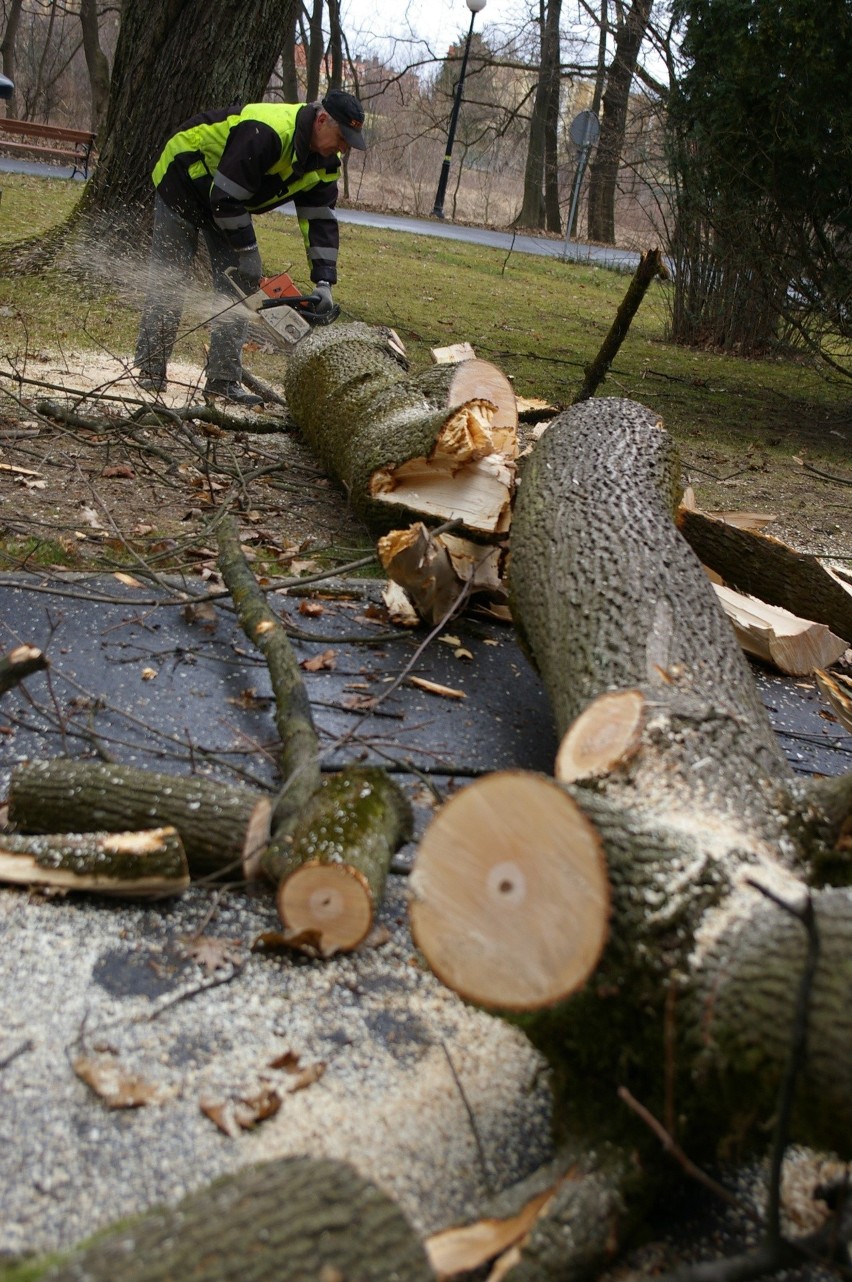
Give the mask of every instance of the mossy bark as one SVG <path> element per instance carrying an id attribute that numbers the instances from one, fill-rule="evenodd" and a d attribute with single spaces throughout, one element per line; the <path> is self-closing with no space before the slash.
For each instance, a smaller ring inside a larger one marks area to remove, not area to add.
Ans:
<path id="1" fill-rule="evenodd" d="M 281 745 L 280 772 L 283 780 L 273 817 L 273 828 L 277 828 L 291 816 L 298 813 L 319 785 L 320 777 L 317 737 L 309 701 L 295 653 L 278 616 L 269 607 L 241 550 L 237 526 L 233 518 L 228 515 L 218 526 L 219 567 L 245 633 L 261 652 L 267 664 L 275 700 L 276 724 Z"/>
<path id="2" fill-rule="evenodd" d="M 357 947 L 368 934 L 383 896 L 390 861 L 397 848 L 412 835 L 413 818 L 409 801 L 387 774 L 377 767 L 353 766 L 326 778 L 299 815 L 292 830 L 271 845 L 261 860 L 264 873 L 278 882 L 277 901 L 279 913 L 296 946 L 325 957 Z"/>
<path id="3" fill-rule="evenodd" d="M 315 330 L 300 343 L 286 366 L 285 389 L 289 410 L 313 452 L 343 487 L 353 508 L 376 535 L 421 519 L 441 521 L 455 517 L 455 511 L 432 512 L 417 505 L 416 495 L 407 489 L 404 501 L 385 502 L 375 497 L 376 477 L 387 476 L 411 461 L 423 461 L 425 472 L 433 461 L 440 436 L 457 407 L 447 407 L 447 389 L 453 377 L 429 370 L 421 377 L 411 376 L 387 330 L 356 323 Z M 478 448 L 478 457 L 502 452 L 483 441 Z M 453 463 L 454 472 L 473 459 L 472 454 Z"/>
<path id="4" fill-rule="evenodd" d="M 13 883 L 128 896 L 144 896 L 182 893 L 189 886 L 189 873 L 184 848 L 175 828 L 159 828 L 140 832 L 41 834 L 28 835 L 14 834 L 0 835 L 0 880 Z"/>
<path id="5" fill-rule="evenodd" d="M 261 1282 L 285 1276 L 288 1282 L 316 1282 L 320 1279 L 357 1279 L 361 1282 L 432 1282 L 434 1278 L 419 1240 L 401 1212 L 389 1198 L 344 1163 L 305 1157 L 279 1160 L 227 1176 L 189 1196 L 173 1209 L 156 1209 L 110 1233 L 31 1277 L 47 1282 L 165 1282 L 176 1278 L 202 1282 Z"/>
<path id="6" fill-rule="evenodd" d="M 221 782 L 192 776 L 174 776 L 127 766 L 58 758 L 53 760 L 31 762 L 16 767 L 11 776 L 9 794 L 9 818 L 21 832 L 37 833 L 116 832 L 172 825 L 180 833 L 192 877 L 243 874 L 244 867 L 268 841 L 271 809 L 270 799 L 247 788 L 228 787 Z"/>

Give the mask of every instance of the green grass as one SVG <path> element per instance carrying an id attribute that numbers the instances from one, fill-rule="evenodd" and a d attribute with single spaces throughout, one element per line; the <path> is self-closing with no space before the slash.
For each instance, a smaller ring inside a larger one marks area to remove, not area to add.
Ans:
<path id="1" fill-rule="evenodd" d="M 434 238 L 343 224 L 341 228 L 340 282 L 334 293 L 344 319 L 394 327 L 405 344 L 415 370 L 427 366 L 431 348 L 468 340 L 481 357 L 494 361 L 512 378 L 517 394 L 564 406 L 571 402 L 582 380 L 583 368 L 595 356 L 627 288 L 629 277 L 616 271 Z M 694 446 L 707 445 L 737 452 L 755 448 L 795 455 L 805 442 L 811 458 L 843 458 L 848 452 L 849 386 L 830 372 L 793 359 L 754 361 L 678 347 L 666 341 L 670 285 L 656 280 L 645 297 L 600 394 L 628 396 L 657 409 L 674 436 Z M 0 277 L 0 349 L 19 363 L 25 355 L 72 346 L 131 353 L 144 284 L 144 257 L 98 255 L 67 270 Z M 4 175 L 0 248 L 63 220 L 79 194 L 79 186 L 68 181 Z M 271 214 L 256 220 L 266 271 L 289 270 L 299 284 L 309 284 L 304 252 L 295 219 Z M 252 351 L 246 361 L 261 377 L 281 378 L 281 357 Z M 180 340 L 175 358 L 203 362 L 204 328 Z"/>

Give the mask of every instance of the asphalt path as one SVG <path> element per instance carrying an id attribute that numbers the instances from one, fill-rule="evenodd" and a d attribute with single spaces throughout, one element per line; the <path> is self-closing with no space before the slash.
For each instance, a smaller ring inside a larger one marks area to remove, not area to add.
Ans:
<path id="1" fill-rule="evenodd" d="M 547 257 L 557 260 L 586 263 L 614 270 L 634 272 L 640 258 L 640 252 L 551 237 L 537 236 L 455 223 L 446 219 L 409 217 L 401 215 L 338 207 L 337 212 L 339 222 L 489 246 L 505 253 L 523 253 Z M 71 167 L 16 159 L 0 156 L 0 172 L 17 172 L 68 179 L 72 176 Z M 289 207 L 276 211 L 285 216 L 295 216 Z M 74 179 L 82 181 L 82 175 L 76 174 Z"/>

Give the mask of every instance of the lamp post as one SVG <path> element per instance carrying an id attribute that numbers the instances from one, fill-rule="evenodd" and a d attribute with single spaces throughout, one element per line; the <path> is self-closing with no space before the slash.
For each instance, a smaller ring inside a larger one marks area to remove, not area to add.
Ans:
<path id="1" fill-rule="evenodd" d="M 443 162 L 432 214 L 440 219 L 444 217 L 444 204 L 451 160 L 451 156 L 462 97 L 463 86 L 469 54 L 475 17 L 485 6 L 486 0 L 466 0 L 471 16 L 459 78 L 456 87 L 455 96 L 449 126 L 445 156 Z"/>

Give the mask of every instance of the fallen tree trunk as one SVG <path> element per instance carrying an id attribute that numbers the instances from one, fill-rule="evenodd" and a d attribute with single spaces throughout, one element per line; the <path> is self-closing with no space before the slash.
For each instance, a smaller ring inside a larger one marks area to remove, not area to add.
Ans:
<path id="1" fill-rule="evenodd" d="M 495 366 L 477 359 L 456 365 L 436 366 L 417 377 L 408 375 L 397 345 L 386 331 L 357 323 L 314 330 L 298 346 L 286 369 L 285 389 L 290 412 L 316 456 L 344 488 L 354 510 L 376 535 L 420 519 L 435 524 L 457 518 L 469 534 L 489 537 L 508 528 L 514 481 L 517 417 L 511 384 Z"/>
<path id="2" fill-rule="evenodd" d="M 629 401 L 599 398 L 574 407 L 553 422 L 526 466 L 513 521 L 510 590 L 516 624 L 547 688 L 560 735 L 583 713 L 600 747 L 593 770 L 565 787 L 603 843 L 612 903 L 608 943 L 590 980 L 568 1002 L 522 1017 L 522 1026 L 552 1064 L 557 1132 L 572 1150 L 589 1153 L 588 1178 L 606 1178 L 612 1196 L 622 1191 L 619 1162 L 596 1165 L 593 1155 L 609 1140 L 626 1156 L 635 1149 L 651 1169 L 659 1169 L 657 1140 L 616 1099 L 625 1087 L 659 1118 L 667 1119 L 697 1159 L 756 1140 L 774 1114 L 790 1053 L 799 980 L 809 952 L 808 916 L 812 913 L 820 950 L 810 991 L 808 1050 L 796 1096 L 795 1138 L 847 1154 L 852 1150 L 852 892 L 848 887 L 812 890 L 809 870 L 835 853 L 852 816 L 852 775 L 813 786 L 795 779 L 768 722 L 745 660 L 697 557 L 678 534 L 673 520 L 680 494 L 678 461 L 656 413 Z M 568 1223 L 551 1208 L 548 1231 L 561 1245 L 556 1271 L 542 1271 L 526 1246 L 511 1279 L 587 1277 L 607 1256 L 611 1223 L 579 1257 Z M 541 824 L 554 785 L 534 777 L 525 811 Z M 458 871 L 458 897 L 476 901 L 482 886 L 465 876 L 469 863 Z M 538 874 L 537 843 L 529 843 L 521 870 L 529 885 Z M 415 896 L 424 893 L 418 858 L 412 880 Z M 609 717 L 617 722 L 607 744 Z"/>
<path id="3" fill-rule="evenodd" d="M 344 1163 L 322 1158 L 284 1158 L 223 1177 L 189 1196 L 172 1209 L 157 1208 L 110 1231 L 60 1260 L 27 1261 L 27 1277 L 45 1282 L 159 1282 L 184 1278 L 199 1282 L 227 1282 L 231 1279 L 284 1278 L 289 1282 L 342 1282 L 346 1279 L 382 1282 L 433 1282 L 434 1277 L 421 1243 L 402 1213 L 386 1195 Z"/>
<path id="4" fill-rule="evenodd" d="M 9 819 L 24 833 L 75 833 L 100 830 L 117 833 L 154 826 L 173 826 L 180 835 L 192 877 L 223 875 L 248 876 L 259 851 L 268 844 L 272 799 L 246 788 L 236 788 L 196 776 L 174 776 L 121 765 L 61 759 L 25 763 L 14 768 L 9 787 Z"/>
<path id="5" fill-rule="evenodd" d="M 31 835 L 11 834 L 0 835 L 0 881 L 35 886 L 135 897 L 180 894 L 188 888 L 190 879 L 185 853 L 179 836 L 174 828 L 159 828 L 135 832 Z"/>

